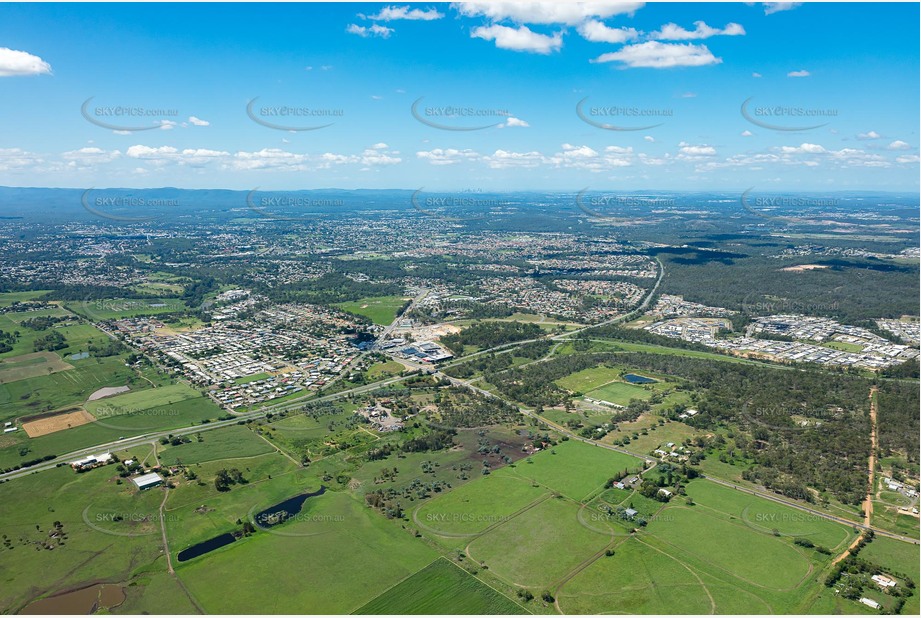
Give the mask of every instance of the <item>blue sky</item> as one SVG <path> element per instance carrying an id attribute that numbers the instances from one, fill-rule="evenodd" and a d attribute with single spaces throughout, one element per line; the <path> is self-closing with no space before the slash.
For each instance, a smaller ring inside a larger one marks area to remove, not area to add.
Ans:
<path id="1" fill-rule="evenodd" d="M 735 190 L 750 187 L 819 191 L 858 190 L 917 191 L 919 175 L 919 4 L 761 3 L 710 4 L 575 2 L 492 2 L 453 4 L 198 4 L 0 5 L 0 185 L 62 187 L 147 187 L 305 189 L 332 187 L 446 190 L 603 189 Z"/>

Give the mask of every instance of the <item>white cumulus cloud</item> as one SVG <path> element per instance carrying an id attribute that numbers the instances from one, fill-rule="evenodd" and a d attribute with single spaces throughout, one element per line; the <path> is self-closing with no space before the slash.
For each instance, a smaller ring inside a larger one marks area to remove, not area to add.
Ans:
<path id="1" fill-rule="evenodd" d="M 612 28 L 597 20 L 588 20 L 578 26 L 578 33 L 585 39 L 591 42 L 597 42 L 617 44 L 636 39 L 639 35 L 638 31 L 633 28 Z"/>
<path id="2" fill-rule="evenodd" d="M 669 23 L 665 25 L 657 32 L 650 34 L 651 38 L 659 40 L 687 40 L 704 39 L 719 35 L 734 36 L 745 35 L 745 30 L 739 23 L 729 23 L 723 28 L 714 28 L 708 25 L 703 21 L 694 21 L 695 29 L 689 31 L 674 23 Z"/>
<path id="3" fill-rule="evenodd" d="M 592 18 L 604 19 L 618 14 L 632 14 L 646 3 L 640 2 L 612 2 L 608 1 L 580 2 L 563 1 L 553 2 L 484 2 L 458 2 L 451 5 L 461 14 L 468 17 L 485 17 L 495 21 L 509 20 L 521 24 L 561 24 L 573 26 Z"/>
<path id="4" fill-rule="evenodd" d="M 516 28 L 494 24 L 489 26 L 481 26 L 474 29 L 471 33 L 471 38 L 479 38 L 490 41 L 495 41 L 496 47 L 509 50 L 543 54 L 547 54 L 559 50 L 562 46 L 562 33 L 556 33 L 550 36 L 531 31 L 527 26 L 520 26 Z"/>
<path id="5" fill-rule="evenodd" d="M 375 24 L 368 27 L 362 26 L 355 24 L 349 24 L 346 29 L 346 32 L 357 35 L 364 38 L 372 37 L 385 38 L 389 38 L 394 31 L 392 28 Z"/>
<path id="6" fill-rule="evenodd" d="M 500 128 L 509 127 L 530 127 L 529 123 L 523 120 L 519 119 L 515 117 L 509 116 L 505 122 L 499 125 Z"/>
<path id="7" fill-rule="evenodd" d="M 654 40 L 639 44 L 629 45 L 616 52 L 605 53 L 592 61 L 597 63 L 614 62 L 622 62 L 626 67 L 635 68 L 668 68 L 686 66 L 703 66 L 722 63 L 722 59 L 715 57 L 705 45 L 660 43 Z"/>
<path id="8" fill-rule="evenodd" d="M 761 3 L 764 8 L 764 15 L 770 15 L 779 12 L 790 10 L 799 6 L 803 3 L 801 2 L 763 2 Z"/>
<path id="9" fill-rule="evenodd" d="M 425 9 L 411 8 L 408 6 L 387 6 L 382 9 L 376 14 L 367 16 L 367 19 L 378 21 L 411 20 L 431 21 L 443 18 L 445 16 L 435 8 Z"/>
<path id="10" fill-rule="evenodd" d="M 15 50 L 3 47 L 0 47 L 0 77 L 25 76 L 51 74 L 51 68 L 50 64 L 39 57 L 24 51 Z"/>

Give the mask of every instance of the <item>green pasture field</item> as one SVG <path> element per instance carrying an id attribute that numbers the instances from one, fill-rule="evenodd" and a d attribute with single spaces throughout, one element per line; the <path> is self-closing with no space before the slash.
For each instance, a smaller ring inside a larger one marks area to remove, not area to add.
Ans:
<path id="1" fill-rule="evenodd" d="M 560 608 L 566 614 L 623 613 L 669 615 L 674 613 L 709 614 L 715 609 L 707 590 L 693 571 L 676 559 L 634 538 L 628 538 L 616 547 L 614 556 L 599 558 L 567 583 L 557 595 Z"/>
<path id="2" fill-rule="evenodd" d="M 63 361 L 59 355 L 51 352 L 44 351 L 35 353 L 27 354 L 0 359 L 0 384 L 16 381 L 33 377 L 48 375 L 61 371 L 72 370 L 73 366 Z"/>
<path id="3" fill-rule="evenodd" d="M 21 302 L 38 299 L 52 291 L 53 290 L 35 290 L 31 291 L 7 292 L 0 293 L 0 307 L 8 306 L 16 302 Z"/>
<path id="4" fill-rule="evenodd" d="M 855 537 L 852 529 L 843 525 L 818 516 L 752 495 L 743 491 L 731 489 L 706 480 L 693 480 L 686 488 L 687 493 L 699 506 L 712 512 L 726 515 L 762 534 L 770 536 L 775 529 L 784 537 L 803 538 L 830 549 L 843 551 Z"/>
<path id="5" fill-rule="evenodd" d="M 179 298 L 161 297 L 148 299 L 108 299 L 66 302 L 65 306 L 71 311 L 83 316 L 92 321 L 98 321 L 143 316 L 154 316 L 166 313 L 174 313 L 188 310 L 188 306 Z"/>
<path id="6" fill-rule="evenodd" d="M 791 544 L 765 533 L 756 530 L 738 521 L 728 521 L 693 507 L 671 506 L 649 524 L 648 531 L 658 540 L 691 554 L 715 568 L 720 569 L 744 581 L 780 591 L 793 589 L 806 578 L 811 570 L 809 560 Z"/>
<path id="7" fill-rule="evenodd" d="M 448 537 L 472 537 L 491 526 L 502 523 L 516 512 L 549 494 L 544 487 L 535 487 L 526 480 L 511 474 L 511 468 L 503 468 L 487 476 L 441 495 L 423 504 L 413 515 L 414 522 L 426 531 Z"/>
<path id="8" fill-rule="evenodd" d="M 86 402 L 84 408 L 98 418 L 109 418 L 126 414 L 130 414 L 136 411 L 169 406 L 188 399 L 201 398 L 202 396 L 198 391 L 184 384 L 174 384 L 153 389 L 149 388 L 141 390 L 134 389 L 120 394 Z"/>
<path id="9" fill-rule="evenodd" d="M 916 584 L 921 580 L 921 560 L 919 554 L 919 546 L 894 539 L 876 535 L 873 540 L 860 551 L 859 557 L 878 565 L 882 567 L 911 577 Z M 907 615 L 918 615 L 921 598 L 921 592 L 916 588 L 911 597 L 907 600 L 901 613 Z"/>
<path id="10" fill-rule="evenodd" d="M 488 566 L 490 572 L 510 584 L 540 590 L 550 587 L 582 563 L 603 550 L 614 538 L 612 532 L 605 534 L 600 531 L 610 527 L 605 522 L 595 523 L 590 529 L 578 520 L 580 505 L 562 497 L 545 500 L 522 512 L 512 519 L 490 530 L 470 543 L 466 549 L 471 558 Z"/>
<path id="11" fill-rule="evenodd" d="M 128 584 L 139 571 L 166 572 L 165 561 L 161 553 L 162 543 L 159 533 L 147 535 L 149 523 L 132 522 L 131 526 L 139 536 L 118 536 L 109 533 L 106 520 L 97 518 L 98 514 L 129 513 L 135 520 L 156 513 L 163 494 L 155 490 L 140 495 L 129 482 L 115 483 L 113 465 L 78 475 L 69 468 L 57 468 L 0 484 L 0 530 L 10 541 L 11 549 L 0 545 L 0 568 L 4 582 L 0 589 L 0 605 L 6 612 L 14 613 L 37 598 L 103 581 Z M 158 589 L 175 595 L 152 599 L 148 594 L 148 579 L 140 577 L 129 590 L 131 602 L 167 613 L 181 613 L 190 607 L 178 587 L 165 582 L 158 583 Z M 56 520 L 62 523 L 66 539 L 55 540 L 48 537 Z M 50 541 L 56 545 L 53 550 L 44 549 L 36 550 L 37 543 Z M 108 511 L 100 508 L 102 504 L 108 505 Z"/>
<path id="12" fill-rule="evenodd" d="M 606 480 L 617 475 L 625 469 L 633 470 L 642 466 L 642 460 L 628 455 L 573 440 L 569 440 L 515 464 L 514 474 L 523 478 L 534 481 L 568 497 L 577 501 L 602 488 Z"/>
<path id="13" fill-rule="evenodd" d="M 38 317 L 61 317 L 70 316 L 78 319 L 74 315 L 62 308 L 55 308 L 21 313 L 12 313 L 0 315 L 0 330 L 10 333 L 18 331 L 19 337 L 12 345 L 12 349 L 4 353 L 0 353 L 0 357 L 5 359 L 35 352 L 34 344 L 35 340 L 52 333 L 58 333 L 64 337 L 66 346 L 53 352 L 65 358 L 72 354 L 88 351 L 89 344 L 93 343 L 99 346 L 104 345 L 109 341 L 109 337 L 90 324 L 82 323 L 71 323 L 67 325 L 58 325 L 42 330 L 38 330 L 22 325 L 23 321 Z"/>
<path id="14" fill-rule="evenodd" d="M 328 492 L 312 499 L 316 501 L 309 508 L 310 521 L 299 520 L 283 524 L 277 531 L 262 531 L 202 557 L 178 564 L 177 573 L 208 613 L 351 613 L 432 562 L 437 556 L 433 550 L 345 493 Z M 265 594 L 283 589 L 284 594 Z"/>
<path id="15" fill-rule="evenodd" d="M 634 452 L 647 453 L 663 446 L 670 442 L 680 445 L 687 438 L 691 438 L 706 433 L 679 422 L 666 422 L 662 425 L 658 425 L 659 416 L 652 415 L 645 415 L 636 421 L 619 424 L 619 429 L 608 434 L 602 441 L 608 442 L 621 438 L 626 435 L 631 437 L 631 441 L 627 448 Z M 641 432 L 642 428 L 648 430 L 646 435 L 640 434 L 638 438 L 632 439 L 632 432 Z"/>
<path id="16" fill-rule="evenodd" d="M 186 427 L 206 419 L 216 419 L 222 411 L 210 400 L 181 385 L 174 385 L 179 388 L 165 387 L 121 395 L 88 403 L 87 408 L 93 403 L 95 411 L 100 414 L 97 421 L 31 439 L 22 431 L 16 433 L 16 438 L 0 444 L 0 469 L 12 466 L 26 460 L 53 454 L 60 455 L 79 449 L 153 431 Z M 129 407 L 123 397 L 127 397 L 129 402 L 137 402 L 138 407 Z M 108 402 L 117 403 L 114 408 L 102 408 Z M 173 399 L 177 402 L 162 405 L 156 403 Z M 22 448 L 29 448 L 27 455 L 19 455 Z M 195 396 L 191 398 L 179 399 L 190 392 Z M 160 390 L 166 391 L 165 395 L 158 394 Z M 139 407 L 146 404 L 152 407 Z"/>
<path id="17" fill-rule="evenodd" d="M 20 380 L 0 385 L 0 421 L 10 420 L 17 417 L 28 416 L 59 409 L 66 406 L 83 404 L 92 393 L 101 388 L 129 385 L 134 389 L 146 387 L 147 383 L 137 377 L 134 371 L 124 365 L 124 361 L 119 357 L 108 357 L 99 359 L 90 358 L 78 361 L 68 361 L 74 368 L 69 370 Z"/>
<path id="18" fill-rule="evenodd" d="M 824 577 L 832 558 L 855 538 L 850 528 L 771 501 L 698 479 L 688 484 L 688 493 L 697 504 L 688 507 L 681 498 L 675 499 L 635 535 L 615 540 L 613 557 L 602 556 L 561 585 L 555 593 L 563 613 L 820 613 L 836 608 L 836 601 L 825 596 Z M 828 556 L 792 544 L 795 536 L 838 549 Z M 599 497 L 613 503 L 627 492 L 609 489 Z M 861 613 L 859 608 L 843 606 L 845 613 Z M 621 505 L 639 499 L 636 495 L 624 499 Z M 643 512 L 643 505 L 633 505 Z"/>
<path id="19" fill-rule="evenodd" d="M 382 594 L 354 612 L 355 614 L 410 615 L 464 614 L 471 615 L 525 614 L 530 613 L 526 609 L 487 585 L 466 571 L 444 558 L 439 559 Z"/>
<path id="20" fill-rule="evenodd" d="M 159 460 L 168 465 L 180 462 L 184 464 L 200 463 L 231 458 L 250 457 L 269 453 L 274 451 L 272 446 L 248 428 L 236 425 L 231 426 L 201 433 L 202 442 L 198 442 L 193 435 L 192 442 L 181 445 L 164 447 Z"/>

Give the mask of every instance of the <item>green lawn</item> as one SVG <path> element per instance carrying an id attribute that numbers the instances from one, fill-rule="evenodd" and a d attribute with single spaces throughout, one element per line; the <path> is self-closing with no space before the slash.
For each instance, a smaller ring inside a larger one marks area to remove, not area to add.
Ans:
<path id="1" fill-rule="evenodd" d="M 336 306 L 348 312 L 368 317 L 374 324 L 383 325 L 389 325 L 394 321 L 397 311 L 410 299 L 402 296 L 385 296 L 381 297 L 369 297 L 358 300 L 339 303 Z"/>
<path id="2" fill-rule="evenodd" d="M 356 611 L 355 614 L 400 615 L 426 614 L 430 615 L 449 614 L 530 614 L 526 609 L 487 585 L 463 569 L 444 558 L 440 558 L 433 563 L 387 591 Z"/>
<path id="3" fill-rule="evenodd" d="M 600 367 L 594 367 L 582 370 L 555 381 L 558 386 L 573 392 L 584 393 L 598 388 L 619 378 L 620 372 L 618 369 L 602 366 Z"/>
<path id="4" fill-rule="evenodd" d="M 861 352 L 864 348 L 864 346 L 850 343 L 835 341 L 830 341 L 820 344 L 824 347 L 837 350 L 856 353 Z"/>
<path id="5" fill-rule="evenodd" d="M 400 375 L 404 371 L 404 366 L 395 361 L 386 361 L 388 362 L 377 363 L 371 366 L 367 371 L 367 377 L 370 379 L 378 379 L 383 377 Z"/>

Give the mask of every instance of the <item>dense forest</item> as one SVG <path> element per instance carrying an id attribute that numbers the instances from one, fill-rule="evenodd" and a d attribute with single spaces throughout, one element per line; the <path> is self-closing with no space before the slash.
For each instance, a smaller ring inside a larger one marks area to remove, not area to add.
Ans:
<path id="1" fill-rule="evenodd" d="M 528 323 L 495 321 L 475 323 L 459 332 L 442 337 L 440 341 L 456 355 L 462 355 L 467 345 L 481 349 L 488 349 L 514 342 L 536 338 L 542 336 L 544 332 L 538 325 Z"/>
<path id="2" fill-rule="evenodd" d="M 921 406 L 919 399 L 919 382 L 899 382 L 888 380 L 880 385 L 878 395 L 878 413 L 877 424 L 880 449 L 884 457 L 896 452 L 905 454 L 909 462 L 918 463 L 921 449 L 919 442 L 919 434 L 921 430 L 919 426 L 919 410 Z"/>

